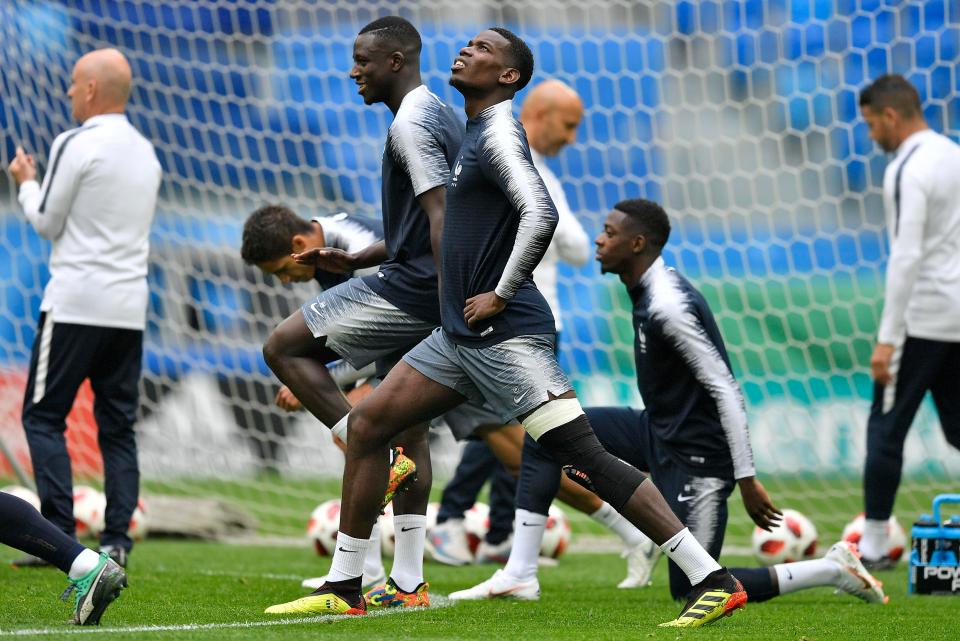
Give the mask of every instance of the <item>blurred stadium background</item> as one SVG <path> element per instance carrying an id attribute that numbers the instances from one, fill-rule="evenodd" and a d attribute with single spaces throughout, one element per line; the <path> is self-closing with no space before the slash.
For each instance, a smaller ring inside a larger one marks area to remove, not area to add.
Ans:
<path id="1" fill-rule="evenodd" d="M 136 77 L 129 118 L 155 145 L 166 174 L 152 240 L 151 289 L 140 436 L 142 466 L 148 491 L 215 495 L 242 503 L 258 514 L 264 534 L 296 534 L 317 499 L 313 478 L 338 476 L 342 463 L 326 432 L 306 416 L 289 416 L 271 406 L 276 386 L 259 353 L 262 339 L 313 290 L 265 281 L 239 260 L 240 229 L 247 212 L 266 202 L 286 202 L 305 217 L 344 210 L 378 217 L 380 156 L 390 112 L 363 106 L 347 76 L 355 33 L 372 18 L 395 12 L 410 18 L 424 35 L 423 77 L 432 90 L 459 107 L 463 101 L 445 82 L 457 48 L 487 25 L 504 24 L 525 37 L 537 56 L 534 83 L 553 77 L 571 84 L 583 97 L 587 111 L 576 143 L 551 162 L 591 238 L 616 200 L 641 196 L 663 202 L 676 227 L 665 257 L 701 287 L 716 312 L 747 400 L 757 464 L 776 500 L 837 528 L 858 510 L 870 386 L 868 363 L 882 302 L 885 247 L 880 186 L 886 159 L 870 140 L 857 108 L 858 91 L 871 79 L 886 72 L 903 73 L 918 87 L 931 127 L 956 138 L 960 133 L 960 8 L 949 0 L 742 0 L 687 2 L 424 0 L 416 2 L 257 0 L 79 0 L 59 2 L 12 0 L 0 4 L 0 162 L 6 167 L 18 143 L 34 154 L 44 172 L 49 145 L 58 133 L 72 126 L 66 90 L 75 58 L 96 47 L 117 46 L 131 59 Z M 562 361 L 586 404 L 640 404 L 633 375 L 629 305 L 621 285 L 590 266 L 561 271 Z M 12 183 L 3 174 L 0 186 L 0 435 L 22 467 L 30 466 L 18 412 L 50 251 L 20 216 Z M 960 473 L 960 457 L 944 443 L 932 405 L 925 404 L 907 444 L 907 475 L 897 510 L 909 520 Z M 88 389 L 71 416 L 70 444 L 79 477 L 99 474 Z M 438 460 L 448 474 L 456 447 L 439 435 Z M 0 456 L 0 478 L 13 478 L 13 468 Z M 733 523 L 746 530 L 747 516 L 736 509 Z"/>

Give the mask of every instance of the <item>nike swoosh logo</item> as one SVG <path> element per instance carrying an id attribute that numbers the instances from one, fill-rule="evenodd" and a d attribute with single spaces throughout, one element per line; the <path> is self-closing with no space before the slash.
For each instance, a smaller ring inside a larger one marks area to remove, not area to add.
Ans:
<path id="1" fill-rule="evenodd" d="M 684 539 L 686 537 L 681 537 L 680 541 L 677 542 L 674 546 L 669 549 L 670 552 L 675 552 L 678 548 Z"/>
<path id="2" fill-rule="evenodd" d="M 785 567 L 786 571 L 787 571 L 788 577 L 789 580 L 793 580 L 793 578 L 791 570 L 787 567 Z"/>
<path id="3" fill-rule="evenodd" d="M 651 544 L 651 545 L 648 551 L 644 551 L 644 554 L 645 558 L 649 560 L 653 558 L 655 554 L 656 549 L 656 544 Z"/>
<path id="4" fill-rule="evenodd" d="M 687 502 L 697 498 L 697 495 L 691 495 L 685 496 L 681 494 L 682 495 L 678 495 L 677 500 L 679 502 Z"/>
<path id="5" fill-rule="evenodd" d="M 342 547 L 338 547 L 338 551 L 340 551 L 346 553 L 355 553 L 358 551 L 349 550 L 345 549 Z"/>
<path id="6" fill-rule="evenodd" d="M 488 596 L 491 597 L 506 596 L 514 593 L 521 589 L 521 586 L 516 586 L 506 590 L 495 592 L 491 589 L 488 590 Z"/>
<path id="7" fill-rule="evenodd" d="M 412 530 L 421 529 L 421 526 L 415 526 L 413 527 L 401 527 L 401 532 L 407 532 Z"/>
<path id="8" fill-rule="evenodd" d="M 317 303 L 311 303 L 310 307 L 313 312 L 319 315 L 321 313 L 317 305 Z"/>
<path id="9" fill-rule="evenodd" d="M 522 526 L 523 526 L 529 527 L 536 526 L 539 524 L 533 523 L 522 522 Z"/>

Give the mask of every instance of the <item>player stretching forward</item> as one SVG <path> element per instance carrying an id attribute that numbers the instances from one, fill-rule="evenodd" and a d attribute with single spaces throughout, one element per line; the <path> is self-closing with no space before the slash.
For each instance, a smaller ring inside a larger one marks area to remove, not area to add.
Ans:
<path id="1" fill-rule="evenodd" d="M 493 28 L 478 34 L 453 62 L 450 83 L 464 95 L 468 130 L 448 183 L 442 250 L 442 326 L 410 351 L 376 390 L 352 409 L 343 485 L 341 525 L 328 582 L 309 596 L 274 611 L 296 611 L 298 604 L 312 606 L 309 611 L 363 615 L 366 611 L 360 588 L 363 560 L 387 476 L 386 453 L 390 439 L 405 428 L 444 413 L 468 399 L 487 401 L 505 420 L 515 417 L 558 460 L 578 467 L 602 497 L 644 531 L 687 573 L 696 594 L 672 626 L 700 626 L 743 606 L 747 597 L 739 582 L 716 562 L 672 513 L 655 486 L 637 470 L 602 449 L 553 353 L 554 318 L 530 275 L 548 247 L 558 216 L 532 161 L 522 126 L 511 114 L 512 97 L 530 81 L 534 61 L 527 44 L 507 29 Z"/>
<path id="2" fill-rule="evenodd" d="M 747 512 L 760 527 L 769 528 L 780 514 L 755 476 L 743 398 L 729 365 L 725 347 L 712 313 L 702 295 L 676 271 L 666 267 L 660 253 L 670 234 L 670 222 L 664 210 L 652 201 L 639 199 L 617 202 L 595 242 L 602 271 L 616 273 L 627 288 L 633 303 L 637 383 L 647 409 L 640 411 L 629 408 L 589 408 L 585 411 L 603 446 L 626 461 L 649 472 L 676 514 L 688 525 L 692 534 L 716 557 L 720 556 L 727 520 L 727 498 L 738 484 Z M 777 565 L 772 568 L 732 568 L 753 602 L 810 587 L 831 586 L 869 602 L 886 602 L 880 584 L 865 570 L 847 544 L 834 544 L 824 559 Z M 475 600 L 499 597 L 538 600 L 537 557 L 543 530 L 542 525 L 530 538 L 518 536 L 506 567 L 488 580 L 472 588 L 451 594 L 453 600 Z M 524 449 L 525 462 L 518 485 L 518 513 L 533 523 L 537 515 L 545 515 L 556 490 L 559 467 L 540 447 Z M 686 597 L 691 585 L 675 563 L 670 564 L 670 592 L 675 599 Z"/>
<path id="3" fill-rule="evenodd" d="M 381 269 L 374 275 L 352 279 L 324 292 L 281 323 L 263 346 L 266 362 L 304 407 L 332 429 L 337 436 L 348 443 L 346 417 L 350 408 L 324 364 L 338 354 L 358 370 L 372 362 L 398 356 L 429 334 L 439 323 L 437 280 L 432 247 L 438 245 L 444 207 L 444 186 L 464 131 L 456 115 L 421 83 L 419 64 L 421 38 L 410 22 L 398 17 L 384 17 L 364 26 L 354 44 L 354 65 L 350 73 L 366 105 L 384 102 L 396 116 L 388 134 L 383 161 L 382 204 L 385 240 L 354 254 L 337 249 L 315 249 L 297 255 L 300 262 L 311 262 L 324 269 L 350 271 L 380 263 Z M 402 442 L 418 465 L 418 478 L 410 492 L 397 496 L 394 507 L 396 551 L 392 573 L 385 586 L 372 590 L 373 605 L 429 605 L 427 586 L 423 581 L 422 563 L 430 482 L 430 459 L 425 421 L 406 423 Z M 382 481 L 361 476 L 355 480 L 378 493 L 378 510 L 382 502 L 387 475 Z M 308 606 L 300 611 L 326 611 Z M 356 555 L 362 567 L 364 554 Z M 401 436 L 398 429 L 390 438 Z"/>

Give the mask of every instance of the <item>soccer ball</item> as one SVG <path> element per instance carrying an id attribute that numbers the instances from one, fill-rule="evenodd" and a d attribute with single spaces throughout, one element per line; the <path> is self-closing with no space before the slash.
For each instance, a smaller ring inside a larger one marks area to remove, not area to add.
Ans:
<path id="1" fill-rule="evenodd" d="M 752 545 L 755 558 L 761 563 L 768 566 L 797 561 L 813 557 L 816 551 L 817 535 L 815 527 L 810 520 L 797 510 L 785 509 L 780 523 L 770 531 L 764 530 L 758 526 L 754 528 L 752 539 Z"/>
<path id="2" fill-rule="evenodd" d="M 315 508 L 311 514 L 307 526 L 307 536 L 313 542 L 316 553 L 321 556 L 332 556 L 335 549 L 338 532 L 341 506 L 340 499 L 332 499 L 322 503 Z"/>
<path id="3" fill-rule="evenodd" d="M 127 534 L 132 540 L 139 541 L 145 538 L 148 532 L 148 523 L 146 505 L 141 497 L 130 519 Z"/>
<path id="4" fill-rule="evenodd" d="M 891 516 L 888 522 L 887 528 L 888 540 L 888 548 L 886 556 L 893 561 L 898 561 L 903 554 L 907 543 L 907 539 L 906 534 L 903 528 L 899 523 L 895 516 Z M 854 544 L 858 546 L 863 532 L 865 517 L 864 513 L 860 513 L 850 522 L 845 526 L 842 536 L 843 540 Z"/>
<path id="5" fill-rule="evenodd" d="M 36 509 L 39 511 L 41 506 L 40 500 L 37 494 L 28 488 L 21 486 L 12 485 L 0 488 L 0 491 L 13 495 L 31 504 Z"/>
<path id="6" fill-rule="evenodd" d="M 395 551 L 395 529 L 393 519 L 393 511 L 392 502 L 385 507 L 383 514 L 379 516 L 380 535 L 382 555 L 392 557 Z"/>
<path id="7" fill-rule="evenodd" d="M 103 531 L 105 524 L 106 496 L 91 486 L 80 485 L 74 487 L 73 496 L 73 508 L 77 537 L 97 537 Z"/>
<path id="8" fill-rule="evenodd" d="M 560 557 L 569 546 L 571 538 L 571 527 L 565 513 L 561 508 L 555 505 L 551 505 L 549 511 L 545 529 L 541 543 L 540 556 L 556 559 Z"/>
<path id="9" fill-rule="evenodd" d="M 482 502 L 477 502 L 464 514 L 464 526 L 466 530 L 468 546 L 471 553 L 475 555 L 479 545 L 484 539 L 489 529 L 490 524 L 489 519 L 489 506 Z"/>

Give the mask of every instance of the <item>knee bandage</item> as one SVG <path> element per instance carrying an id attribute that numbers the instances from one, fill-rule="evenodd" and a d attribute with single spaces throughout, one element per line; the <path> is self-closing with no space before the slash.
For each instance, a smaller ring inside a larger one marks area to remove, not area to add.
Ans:
<path id="1" fill-rule="evenodd" d="M 522 421 L 522 425 L 532 438 L 539 440 L 546 432 L 571 422 L 585 413 L 576 398 L 569 399 L 557 399 L 551 400 L 539 407 Z"/>
<path id="2" fill-rule="evenodd" d="M 570 466 L 585 476 L 585 481 L 594 487 L 599 496 L 619 511 L 646 478 L 641 472 L 624 461 L 605 450 L 593 431 L 585 415 L 581 415 L 572 421 L 544 433 L 538 441 L 562 466 Z"/>

